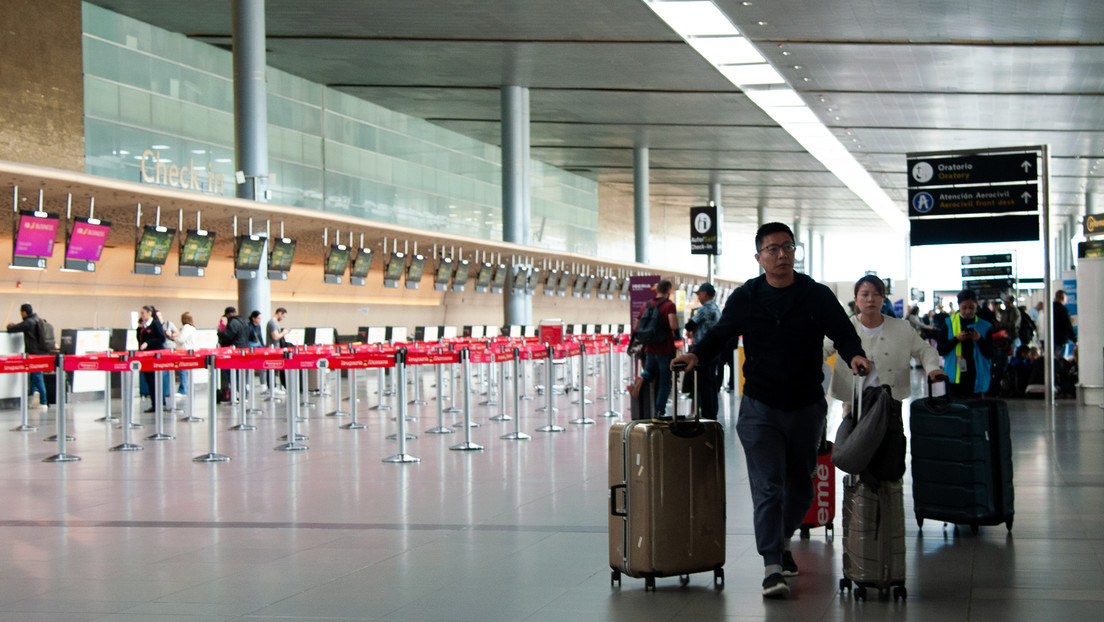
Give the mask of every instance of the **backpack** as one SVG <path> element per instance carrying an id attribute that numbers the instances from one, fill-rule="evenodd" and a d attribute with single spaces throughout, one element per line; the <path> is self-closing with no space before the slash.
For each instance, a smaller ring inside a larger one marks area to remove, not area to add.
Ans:
<path id="1" fill-rule="evenodd" d="M 670 333 L 669 326 L 666 326 L 658 310 L 658 304 L 653 303 L 649 303 L 642 315 L 633 334 L 633 340 L 644 345 L 652 345 L 661 343 L 668 339 Z"/>
<path id="2" fill-rule="evenodd" d="M 57 348 L 54 326 L 41 317 L 36 316 L 36 337 L 38 341 L 40 350 L 46 353 L 53 353 Z"/>

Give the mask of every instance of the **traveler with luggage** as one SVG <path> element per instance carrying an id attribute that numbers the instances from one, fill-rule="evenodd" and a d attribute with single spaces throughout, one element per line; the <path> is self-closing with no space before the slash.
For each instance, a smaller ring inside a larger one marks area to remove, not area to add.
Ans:
<path id="1" fill-rule="evenodd" d="M 990 362 L 993 356 L 992 323 L 978 317 L 978 300 L 975 291 L 967 289 L 958 294 L 959 311 L 953 314 L 947 322 L 946 328 L 940 338 L 937 350 L 944 359 L 944 370 L 948 377 L 948 394 L 958 397 L 973 397 L 988 392 L 991 380 Z"/>
<path id="2" fill-rule="evenodd" d="M 915 358 L 933 381 L 943 373 L 939 356 L 935 349 L 921 338 L 907 321 L 887 317 L 881 313 L 882 303 L 885 297 L 885 283 L 877 276 L 866 274 L 855 283 L 854 292 L 857 314 L 850 319 L 861 340 L 862 349 L 874 364 L 865 379 L 864 386 L 888 385 L 894 397 L 902 401 L 911 395 L 910 360 Z M 852 398 L 850 393 L 853 381 L 851 369 L 837 357 L 834 365 L 829 392 L 831 396 L 844 402 L 844 411 L 849 411 Z M 830 356 L 836 349 L 829 340 L 824 340 L 824 357 Z"/>
<path id="3" fill-rule="evenodd" d="M 645 357 L 644 369 L 634 383 L 632 392 L 634 397 L 638 396 L 644 384 L 655 382 L 657 386 L 654 413 L 654 417 L 661 417 L 665 414 L 667 401 L 671 391 L 671 377 L 669 366 L 676 352 L 674 336 L 678 327 L 677 308 L 671 300 L 673 285 L 671 281 L 663 279 L 656 286 L 656 296 L 642 310 L 640 315 L 634 323 L 633 341 L 643 344 Z M 633 418 L 643 418 L 634 412 Z"/>
<path id="4" fill-rule="evenodd" d="M 26 354 L 53 354 L 47 348 L 42 345 L 42 332 L 39 322 L 39 318 L 35 313 L 31 304 L 23 303 L 20 308 L 21 323 L 8 323 L 5 330 L 9 333 L 22 333 L 24 341 L 24 350 Z M 31 392 L 31 400 L 28 408 L 38 408 L 44 410 L 48 409 L 48 399 L 43 372 L 30 372 L 28 376 L 28 387 Z M 33 399 L 36 395 L 38 399 L 36 403 Z"/>
<path id="5" fill-rule="evenodd" d="M 697 381 L 697 407 L 702 417 L 716 419 L 719 408 L 718 398 L 723 370 L 723 360 L 719 356 L 697 367 L 696 373 L 689 375 Z M 692 334 L 694 343 L 703 340 L 719 319 L 721 311 L 715 300 L 716 292 L 713 284 L 703 283 L 695 293 L 701 305 L 694 313 L 685 326 L 687 332 Z"/>
<path id="6" fill-rule="evenodd" d="M 785 224 L 774 222 L 761 226 L 755 236 L 756 259 L 765 273 L 746 282 L 727 300 L 719 323 L 688 353 L 676 358 L 675 363 L 685 362 L 691 370 L 700 361 L 711 360 L 731 338 L 742 334 L 745 354 L 744 384 L 737 429 L 745 453 L 754 506 L 754 526 L 757 548 L 764 561 L 763 596 L 783 599 L 791 591 L 784 577 L 798 575 L 798 569 L 787 543 L 801 524 L 812 501 L 812 473 L 816 465 L 817 450 L 824 428 L 827 408 L 823 393 L 822 348 L 825 335 L 833 341 L 839 354 L 857 372 L 860 367 L 870 367 L 853 326 L 832 290 L 793 270 L 795 246 L 792 230 Z"/>

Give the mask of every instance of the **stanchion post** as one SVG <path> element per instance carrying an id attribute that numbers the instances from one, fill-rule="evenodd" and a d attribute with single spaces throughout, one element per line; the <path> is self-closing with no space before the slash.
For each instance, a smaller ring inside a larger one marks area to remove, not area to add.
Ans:
<path id="1" fill-rule="evenodd" d="M 499 394 L 499 399 L 493 405 L 501 405 L 502 409 L 501 413 L 489 418 L 493 421 L 509 421 L 513 418 L 506 412 L 505 361 L 499 365 L 499 380 L 498 384 Z M 495 385 L 492 381 L 491 385 L 492 391 Z M 494 368 L 494 364 L 492 361 L 492 371 Z"/>
<path id="2" fill-rule="evenodd" d="M 21 417 L 21 424 L 11 429 L 11 431 L 26 432 L 38 430 L 37 428 L 29 425 L 28 412 L 28 371 L 21 374 L 20 386 L 21 385 L 20 411 Z M 25 361 L 28 358 L 25 352 L 22 357 Z M 110 382 L 108 386 L 110 389 Z"/>
<path id="3" fill-rule="evenodd" d="M 344 417 L 349 415 L 348 412 L 341 410 L 341 404 L 342 400 L 341 393 L 342 388 L 341 369 L 336 369 L 335 392 L 336 397 L 335 402 L 335 409 L 327 414 L 326 416 L 337 417 Z M 349 372 L 351 377 L 354 372 L 351 368 Z"/>
<path id="4" fill-rule="evenodd" d="M 483 446 L 473 443 L 471 439 L 471 430 L 472 426 L 471 417 L 471 391 L 469 387 L 465 386 L 463 392 L 463 412 L 464 418 L 463 425 L 465 432 L 465 441 L 450 447 L 450 450 L 463 451 L 473 451 L 484 450 Z M 466 385 L 470 376 L 470 352 L 466 347 L 460 350 L 460 361 L 462 373 Z"/>
<path id="5" fill-rule="evenodd" d="M 527 360 L 525 364 L 521 366 L 522 379 L 521 384 L 523 391 L 522 395 L 520 396 L 520 400 L 530 401 L 534 399 L 533 397 L 527 394 L 527 381 L 531 373 L 533 364 L 533 360 Z"/>
<path id="6" fill-rule="evenodd" d="M 586 346 L 585 342 L 580 342 L 579 370 L 580 368 L 579 379 L 580 386 L 578 390 L 580 395 L 579 404 L 580 410 L 580 414 L 578 418 L 571 420 L 571 424 L 585 425 L 596 424 L 594 419 L 587 417 L 586 408 L 588 401 L 585 396 L 587 385 L 587 367 Z"/>
<path id="7" fill-rule="evenodd" d="M 406 442 L 407 438 L 406 425 L 406 398 L 405 394 L 406 388 L 406 356 L 408 351 L 404 348 L 400 348 L 395 355 L 394 375 L 398 375 L 397 386 L 397 398 L 398 410 L 396 418 L 398 422 L 398 432 L 393 436 L 399 441 L 398 453 L 382 460 L 386 463 L 415 463 L 420 462 L 420 458 L 415 457 L 406 453 Z"/>
<path id="8" fill-rule="evenodd" d="M 216 383 L 217 373 L 215 366 L 215 355 L 208 355 L 206 361 L 206 368 L 208 372 L 209 385 L 208 400 L 208 417 L 209 453 L 192 458 L 194 462 L 227 462 L 231 460 L 229 456 L 217 453 L 216 437 L 217 387 Z M 189 403 L 194 402 L 195 397 L 194 384 L 194 373 L 190 374 Z"/>
<path id="9" fill-rule="evenodd" d="M 164 432 L 163 421 L 163 389 L 164 391 L 163 379 L 164 371 L 154 369 L 154 387 L 152 387 L 155 396 L 154 399 L 155 433 L 146 437 L 146 440 L 158 441 L 173 440 L 176 438 Z M 160 359 L 162 354 L 156 354 L 155 358 Z"/>
<path id="10" fill-rule="evenodd" d="M 66 391 L 64 363 L 64 355 L 59 354 L 56 358 L 56 412 L 58 453 L 43 459 L 42 462 L 71 462 L 80 461 L 81 457 L 66 453 L 66 443 L 68 438 L 66 430 Z"/>
<path id="11" fill-rule="evenodd" d="M 251 370 L 244 370 L 243 380 L 246 376 L 248 379 L 248 406 L 245 413 L 255 415 L 260 414 L 264 411 L 256 407 L 255 397 L 256 393 L 256 374 Z"/>
<path id="12" fill-rule="evenodd" d="M 105 371 L 105 383 L 104 416 L 95 420 L 98 422 L 114 422 L 119 419 L 111 414 L 111 408 L 110 404 L 111 400 L 111 371 Z"/>
<path id="13" fill-rule="evenodd" d="M 607 373 L 606 373 L 608 401 L 608 409 L 599 416 L 604 417 L 620 417 L 622 414 L 615 410 L 614 400 L 615 390 L 615 382 L 613 373 L 614 357 L 614 346 L 611 342 L 609 351 L 607 353 Z"/>
<path id="14" fill-rule="evenodd" d="M 458 364 L 450 363 L 449 392 L 449 398 L 450 406 L 444 412 L 452 414 L 462 412 L 462 409 L 456 406 L 455 391 L 455 382 L 457 375 L 457 370 Z"/>
<path id="15" fill-rule="evenodd" d="M 357 385 L 356 374 L 358 370 L 354 368 L 349 368 L 349 395 L 351 419 L 349 423 L 339 426 L 342 429 L 357 430 L 364 429 L 368 426 L 359 422 L 357 418 L 358 408 Z M 338 396 L 340 399 L 340 390 L 338 390 Z"/>
<path id="16" fill-rule="evenodd" d="M 303 451 L 310 448 L 306 445 L 296 441 L 306 438 L 297 434 L 296 427 L 301 393 L 307 392 L 300 386 L 305 374 L 297 373 L 286 374 L 291 380 L 287 404 L 287 413 L 288 429 L 285 443 L 274 448 L 277 451 Z M 285 352 L 284 359 L 292 358 L 292 352 Z"/>
<path id="17" fill-rule="evenodd" d="M 450 434 L 454 432 L 451 428 L 445 426 L 444 421 L 443 390 L 443 369 L 446 364 L 437 364 L 435 367 L 437 390 L 436 408 L 437 412 L 437 426 L 426 430 L 426 434 Z"/>
<path id="18" fill-rule="evenodd" d="M 518 348 L 513 348 L 513 354 L 514 356 L 512 365 L 513 377 L 513 387 L 514 407 L 515 415 L 514 420 L 515 424 L 514 428 L 514 432 L 499 436 L 504 440 L 528 440 L 532 436 L 520 432 L 520 414 L 521 388 L 522 382 L 520 378 L 521 374 L 520 351 Z"/>
<path id="19" fill-rule="evenodd" d="M 202 422 L 203 418 L 195 416 L 195 400 L 196 402 L 195 381 L 196 369 L 192 369 L 187 371 L 187 393 L 188 391 L 187 401 L 186 416 L 179 419 L 179 421 L 190 423 Z M 209 376 L 208 385 L 210 388 L 209 394 L 213 397 L 216 393 L 214 386 L 211 382 L 213 376 Z M 188 354 L 193 354 L 190 350 Z"/>
<path id="20" fill-rule="evenodd" d="M 232 431 L 251 431 L 257 429 L 254 425 L 247 423 L 247 412 L 244 395 L 239 395 L 237 401 L 238 423 L 228 429 Z M 244 375 L 245 369 L 233 370 L 231 374 L 232 382 L 232 387 L 236 384 L 240 387 L 244 381 Z M 232 409 L 234 404 L 231 404 Z"/>
<path id="21" fill-rule="evenodd" d="M 546 368 L 546 385 L 545 389 L 546 403 L 545 409 L 548 415 L 548 423 L 547 425 L 537 429 L 537 431 L 546 432 L 561 432 L 566 431 L 564 427 L 556 425 L 554 421 L 555 413 L 557 410 L 554 405 L 554 391 L 553 387 L 554 379 L 553 359 L 554 351 L 554 347 L 550 345 L 547 348 L 547 358 L 545 362 Z M 565 396 L 566 394 L 566 385 L 565 387 Z"/>
<path id="22" fill-rule="evenodd" d="M 124 371 L 121 379 L 122 419 L 121 426 L 123 430 L 123 443 L 109 449 L 112 451 L 139 451 L 145 448 L 131 442 L 131 431 L 133 427 L 132 422 L 134 410 L 133 401 L 133 374 L 141 365 L 136 361 L 129 361 L 128 366 L 128 371 Z"/>
<path id="23" fill-rule="evenodd" d="M 413 392 L 413 399 L 409 401 L 409 405 L 425 405 L 428 403 L 421 398 L 420 391 L 420 377 L 421 365 L 415 366 L 413 376 L 413 383 L 414 387 Z"/>

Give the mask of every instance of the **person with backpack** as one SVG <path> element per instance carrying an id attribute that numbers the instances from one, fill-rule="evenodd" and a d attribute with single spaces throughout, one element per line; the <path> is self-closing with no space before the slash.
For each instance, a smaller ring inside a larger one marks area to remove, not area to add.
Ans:
<path id="1" fill-rule="evenodd" d="M 24 349 L 27 354 L 52 354 L 53 344 L 47 343 L 50 337 L 45 333 L 53 331 L 42 325 L 47 323 L 36 315 L 31 304 L 25 303 L 20 306 L 21 323 L 9 323 L 6 328 L 8 333 L 22 333 L 24 337 Z M 31 403 L 29 407 L 44 410 L 48 408 L 47 396 L 43 372 L 31 372 L 28 381 L 31 394 Z M 34 400 L 37 394 L 38 401 Z"/>
<path id="2" fill-rule="evenodd" d="M 669 369 L 676 352 L 675 343 L 675 336 L 678 326 L 676 305 L 670 300 L 673 287 L 672 281 L 662 280 L 656 285 L 656 297 L 646 305 L 635 322 L 632 339 L 644 346 L 645 362 L 643 371 L 634 383 L 633 390 L 634 396 L 638 394 L 642 385 L 654 380 L 658 382 L 654 417 L 665 416 L 667 401 L 671 391 L 672 377 Z"/>

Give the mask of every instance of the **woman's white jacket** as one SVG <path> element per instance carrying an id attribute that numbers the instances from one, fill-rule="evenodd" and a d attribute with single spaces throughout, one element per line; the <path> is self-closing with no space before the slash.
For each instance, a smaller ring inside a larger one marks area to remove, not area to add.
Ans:
<path id="1" fill-rule="evenodd" d="M 920 362 L 926 374 L 942 368 L 940 358 L 935 348 L 921 338 L 907 321 L 883 316 L 884 322 L 882 333 L 872 339 L 866 335 L 861 326 L 859 316 L 855 315 L 850 318 L 861 340 L 863 350 L 878 372 L 878 384 L 890 386 L 894 399 L 903 400 L 911 396 L 910 361 L 914 358 Z M 829 389 L 829 395 L 846 403 L 851 403 L 852 375 L 850 367 L 836 357 Z M 824 339 L 824 354 L 826 358 L 835 352 L 832 341 Z"/>

